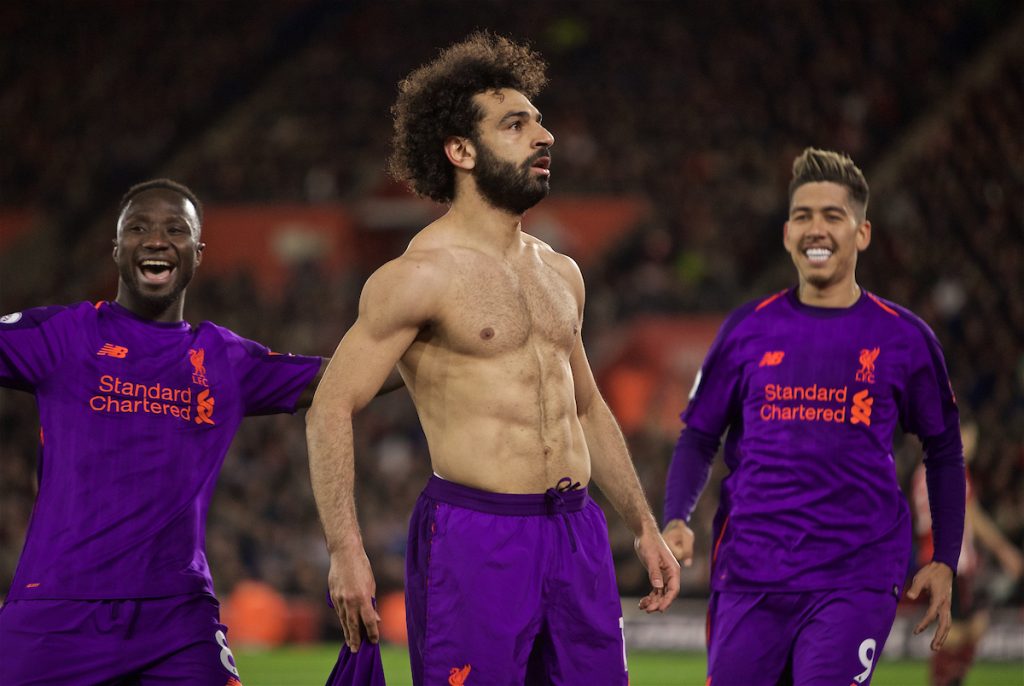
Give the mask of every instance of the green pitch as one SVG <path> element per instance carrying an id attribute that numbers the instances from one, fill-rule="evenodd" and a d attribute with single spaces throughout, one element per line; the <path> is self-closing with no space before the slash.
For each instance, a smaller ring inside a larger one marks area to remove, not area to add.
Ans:
<path id="1" fill-rule="evenodd" d="M 338 654 L 339 645 L 292 647 L 262 652 L 234 651 L 244 686 L 323 686 Z M 630 686 L 704 686 L 705 657 L 701 654 L 648 653 L 636 652 L 629 655 Z M 888 662 L 883 660 L 872 682 L 872 686 L 927 686 L 927 664 L 920 662 Z M 1019 664 L 978 664 L 971 672 L 965 686 L 1024 686 L 1024 668 Z M 407 654 L 404 648 L 384 647 L 383 654 L 388 686 L 411 686 Z"/>

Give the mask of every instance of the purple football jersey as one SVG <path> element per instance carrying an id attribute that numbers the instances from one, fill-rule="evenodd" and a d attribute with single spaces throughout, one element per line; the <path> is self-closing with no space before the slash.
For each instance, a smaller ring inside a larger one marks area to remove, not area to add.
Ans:
<path id="1" fill-rule="evenodd" d="M 928 326 L 909 311 L 867 292 L 850 308 L 819 308 L 801 304 L 794 289 L 738 309 L 726 320 L 707 356 L 682 419 L 687 426 L 716 437 L 729 430 L 723 454 L 730 473 L 723 482 L 712 547 L 712 589 L 723 591 L 802 591 L 849 587 L 893 589 L 903 585 L 910 549 L 909 510 L 898 483 L 892 449 L 894 431 L 898 426 L 923 438 L 947 434 L 958 426 L 958 414 L 939 344 Z"/>
<path id="2" fill-rule="evenodd" d="M 214 324 L 160 323 L 141 319 L 113 302 L 38 308 L 0 318 L 0 385 L 35 392 L 40 416 L 39 491 L 9 599 L 99 599 L 157 597 L 214 591 L 205 555 L 206 516 L 215 481 L 232 438 L 244 416 L 294 411 L 297 399 L 317 373 L 321 358 L 280 355 Z"/>

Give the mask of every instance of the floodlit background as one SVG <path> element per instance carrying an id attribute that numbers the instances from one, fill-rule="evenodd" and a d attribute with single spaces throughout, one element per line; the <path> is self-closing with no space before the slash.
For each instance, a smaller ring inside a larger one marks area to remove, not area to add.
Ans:
<path id="1" fill-rule="evenodd" d="M 0 5 L 0 314 L 38 305 L 113 298 L 117 280 L 110 253 L 118 197 L 134 182 L 165 175 L 191 186 L 207 206 L 205 260 L 187 298 L 187 319 L 215 321 L 282 351 L 329 355 L 352 321 L 362 281 L 442 210 L 385 178 L 391 104 L 401 77 L 477 27 L 531 42 L 549 61 L 550 86 L 535 100 L 555 138 L 551 197 L 527 214 L 526 228 L 579 261 L 589 285 L 584 335 L 602 389 L 620 420 L 655 512 L 660 516 L 665 476 L 687 390 L 723 315 L 743 302 L 793 285 L 796 275 L 780 243 L 791 160 L 807 145 L 847 151 L 866 172 L 872 191 L 873 244 L 860 260 L 860 284 L 917 312 L 933 327 L 944 347 L 961 409 L 981 430 L 972 472 L 980 503 L 1018 547 L 1024 535 L 1024 7 L 1011 0 L 920 2 L 556 2 L 482 0 L 474 2 L 167 2 L 17 2 Z M 337 640 L 336 619 L 323 607 L 327 560 L 310 488 L 301 417 L 248 419 L 230 451 L 212 507 L 207 540 L 210 562 L 235 645 Z M 430 471 L 425 443 L 409 398 L 401 391 L 373 404 L 356 422 L 360 514 L 393 641 L 402 640 L 400 596 L 407 517 Z M 37 421 L 33 399 L 6 390 L 0 393 L 0 590 L 10 584 L 34 498 Z M 636 622 L 628 637 L 635 647 L 700 649 L 710 527 L 718 487 L 712 482 L 695 515 L 699 557 L 684 576 L 684 595 L 694 599 L 659 627 Z M 1021 585 L 986 556 L 979 581 L 1000 611 L 982 656 L 1022 660 Z M 609 512 L 620 589 L 626 597 L 642 593 L 646 582 L 625 527 Z M 899 440 L 898 461 L 905 484 L 921 458 L 917 440 Z M 919 652 L 897 629 L 889 648 L 894 656 Z"/>

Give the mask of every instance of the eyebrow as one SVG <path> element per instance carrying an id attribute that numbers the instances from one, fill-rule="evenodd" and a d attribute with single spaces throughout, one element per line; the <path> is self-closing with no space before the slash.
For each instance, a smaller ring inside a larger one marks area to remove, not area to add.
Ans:
<path id="1" fill-rule="evenodd" d="M 122 226 L 126 227 L 132 223 L 139 221 L 153 221 L 152 215 L 144 209 L 136 210 L 127 209 L 119 219 L 117 225 L 117 229 L 119 232 Z M 188 227 L 191 233 L 195 233 L 201 230 L 201 223 L 193 224 L 186 215 L 178 214 L 168 223 L 175 224 L 179 223 Z"/>
<path id="2" fill-rule="evenodd" d="M 790 215 L 800 212 L 812 212 L 816 209 L 820 210 L 822 212 L 840 212 L 844 214 L 850 214 L 845 207 L 840 205 L 828 205 L 818 208 L 814 208 L 806 205 L 792 207 L 789 212 Z"/>
<path id="3" fill-rule="evenodd" d="M 531 112 L 524 110 L 506 113 L 499 121 L 499 126 L 510 119 L 527 119 L 531 118 Z M 541 113 L 537 111 L 536 116 L 536 121 L 541 122 L 543 118 Z"/>

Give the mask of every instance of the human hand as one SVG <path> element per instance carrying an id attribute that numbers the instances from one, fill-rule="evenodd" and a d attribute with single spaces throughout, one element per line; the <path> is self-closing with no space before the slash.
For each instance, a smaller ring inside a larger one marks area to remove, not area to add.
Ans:
<path id="1" fill-rule="evenodd" d="M 694 534 L 683 519 L 673 519 L 668 522 L 662 534 L 665 541 L 674 556 L 686 567 L 692 566 L 693 558 Z"/>
<path id="2" fill-rule="evenodd" d="M 648 613 L 661 612 L 667 609 L 680 591 L 680 567 L 673 554 L 660 534 L 653 527 L 636 538 L 634 544 L 637 555 L 648 572 L 653 591 L 640 600 L 639 607 Z"/>
<path id="3" fill-rule="evenodd" d="M 914 635 L 920 634 L 933 622 L 938 620 L 938 625 L 930 647 L 934 651 L 940 650 L 948 635 L 952 624 L 951 613 L 951 603 L 953 572 L 951 568 L 944 563 L 933 561 L 917 572 L 906 595 L 912 600 L 916 600 L 922 590 L 926 590 L 930 599 L 929 607 L 921 622 L 914 628 Z"/>
<path id="4" fill-rule="evenodd" d="M 332 555 L 328 581 L 330 596 L 340 619 L 345 641 L 353 653 L 357 652 L 361 643 L 360 627 L 365 626 L 367 636 L 370 642 L 375 643 L 379 642 L 379 629 L 380 617 L 373 605 L 373 598 L 375 594 L 375 580 L 365 551 L 360 548 L 356 553 L 349 552 Z"/>

